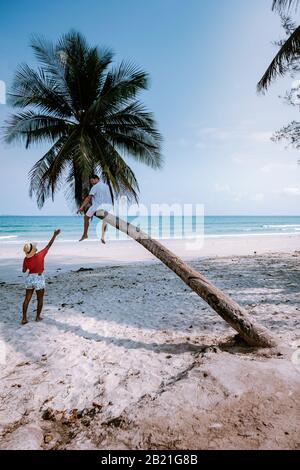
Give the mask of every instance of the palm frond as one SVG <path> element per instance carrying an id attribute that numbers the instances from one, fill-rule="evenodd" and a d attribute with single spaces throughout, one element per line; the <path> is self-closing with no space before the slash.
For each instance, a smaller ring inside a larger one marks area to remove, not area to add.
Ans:
<path id="1" fill-rule="evenodd" d="M 34 111 L 29 110 L 16 114 L 12 115 L 4 122 L 3 131 L 3 140 L 9 144 L 13 142 L 25 142 L 26 149 L 33 143 L 43 143 L 44 141 L 48 141 L 52 144 L 61 137 L 68 134 L 73 126 L 73 124 L 60 118 L 35 113 Z"/>
<path id="2" fill-rule="evenodd" d="M 278 52 L 258 84 L 257 87 L 258 92 L 261 92 L 267 89 L 270 84 L 277 76 L 281 76 L 285 73 L 290 62 L 296 58 L 294 57 L 300 57 L 300 26 L 296 28 L 296 29 L 283 45 Z"/>
<path id="3" fill-rule="evenodd" d="M 75 129 L 69 136 L 60 138 L 44 156 L 34 165 L 29 174 L 30 178 L 30 197 L 35 193 L 39 207 L 42 207 L 46 199 L 51 195 L 53 199 L 56 192 L 60 189 L 63 182 L 63 172 L 66 167 L 71 164 L 73 159 L 77 157 L 80 151 L 78 136 L 78 131 Z"/>
<path id="4" fill-rule="evenodd" d="M 31 169 L 29 173 L 30 184 L 29 193 L 30 197 L 34 197 L 32 196 L 35 195 L 37 202 L 39 208 L 43 207 L 44 203 L 51 193 L 51 185 L 49 180 L 46 175 L 49 169 L 54 162 L 66 139 L 62 138 L 57 141 L 41 159 L 39 159 Z"/>
<path id="5" fill-rule="evenodd" d="M 102 137 L 95 139 L 95 157 L 99 156 L 98 168 L 102 178 L 107 185 L 109 186 L 113 202 L 118 197 L 123 195 L 127 196 L 129 200 L 133 199 L 138 203 L 138 198 L 139 186 L 136 178 L 133 172 L 118 152 L 110 143 L 103 141 Z M 101 141 L 101 147 L 99 144 Z"/>
<path id="6" fill-rule="evenodd" d="M 26 64 L 22 64 L 19 68 L 16 73 L 10 92 L 8 95 L 9 100 L 9 104 L 15 107 L 25 108 L 31 106 L 42 112 L 51 113 L 59 117 L 69 117 L 73 115 L 73 112 L 65 98 L 65 95 L 60 92 L 55 82 L 46 77 L 43 69 L 34 70 Z"/>
<path id="7" fill-rule="evenodd" d="M 161 168 L 163 162 L 161 154 L 160 145 L 156 138 L 149 133 L 132 127 L 130 130 L 125 128 L 118 132 L 116 131 L 110 130 L 109 134 L 105 134 L 105 139 L 126 156 L 132 157 L 136 160 L 145 164 L 155 169 Z"/>
<path id="8" fill-rule="evenodd" d="M 297 9 L 299 4 L 299 0 L 273 0 L 272 9 L 277 11 L 280 13 L 290 10 L 294 6 L 296 11 Z"/>
<path id="9" fill-rule="evenodd" d="M 59 48 L 49 41 L 44 38 L 40 36 L 33 35 L 31 39 L 31 46 L 38 61 L 43 69 L 44 73 L 47 77 L 55 83 L 57 89 L 64 97 L 68 104 L 71 110 L 72 106 L 72 100 L 68 89 L 66 85 L 65 76 L 65 62 L 63 52 Z"/>
<path id="10" fill-rule="evenodd" d="M 72 98 L 72 104 L 78 115 L 82 110 L 86 110 L 94 101 L 103 85 L 104 79 L 104 73 L 106 69 L 111 62 L 113 57 L 113 53 L 111 49 L 105 48 L 100 49 L 96 47 L 90 49 L 85 39 L 81 34 L 75 31 L 71 32 L 63 36 L 58 45 L 58 49 L 63 56 L 65 61 L 65 80 L 70 94 Z"/>
<path id="11" fill-rule="evenodd" d="M 123 107 L 129 104 L 129 101 L 135 98 L 140 91 L 146 89 L 148 86 L 149 81 L 147 73 L 134 66 L 130 63 L 122 62 L 119 66 L 108 73 L 99 97 L 91 106 L 88 112 L 89 119 L 105 115 L 109 113 L 118 112 Z"/>

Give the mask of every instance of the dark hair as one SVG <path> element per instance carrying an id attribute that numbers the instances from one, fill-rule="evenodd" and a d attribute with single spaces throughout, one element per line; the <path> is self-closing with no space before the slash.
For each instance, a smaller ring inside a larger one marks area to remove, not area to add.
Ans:
<path id="1" fill-rule="evenodd" d="M 100 179 L 98 175 L 94 174 L 93 173 L 90 177 L 90 179 Z"/>

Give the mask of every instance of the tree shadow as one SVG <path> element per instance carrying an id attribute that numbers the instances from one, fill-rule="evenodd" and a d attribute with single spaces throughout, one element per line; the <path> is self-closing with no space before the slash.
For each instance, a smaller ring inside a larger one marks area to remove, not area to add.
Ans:
<path id="1" fill-rule="evenodd" d="M 73 272 L 55 276 L 50 279 L 45 305 L 54 305 L 55 318 L 45 315 L 45 323 L 64 331 L 70 330 L 79 336 L 89 340 L 100 341 L 126 348 L 135 349 L 142 348 L 149 350 L 171 354 L 180 354 L 186 352 L 201 352 L 201 348 L 210 346 L 201 341 L 210 334 L 222 336 L 226 334 L 235 335 L 234 330 L 226 323 L 198 296 L 189 289 L 176 275 L 160 264 L 143 265 L 135 263 L 130 266 L 101 267 L 96 270 Z M 288 318 L 284 320 L 280 311 L 276 316 L 259 312 L 259 303 L 264 301 L 264 306 L 269 302 L 275 310 L 274 296 L 278 291 L 281 297 L 289 301 L 289 305 L 299 305 L 299 290 L 295 285 L 295 280 L 300 279 L 299 260 L 295 260 L 288 266 L 279 262 L 277 267 L 271 256 L 268 260 L 246 257 L 233 260 L 232 264 L 220 259 L 207 259 L 190 262 L 194 267 L 205 275 L 217 286 L 227 292 L 237 301 L 249 311 L 250 294 L 258 289 L 269 289 L 267 297 L 263 290 L 260 294 L 256 294 L 257 311 L 253 311 L 253 317 L 277 334 L 282 326 L 291 330 L 292 320 Z M 184 335 L 188 339 L 183 343 L 160 344 L 102 335 L 96 331 L 88 332 L 80 326 L 75 326 L 63 321 L 65 315 L 92 319 L 98 322 L 116 323 L 125 327 L 155 331 L 175 332 Z M 9 332 L 4 328 L 1 333 L 5 339 L 27 357 L 29 353 L 23 345 L 21 335 L 12 336 L 15 319 L 9 319 Z M 189 335 L 195 343 L 199 337 L 202 344 L 192 344 L 189 339 Z M 236 345 L 228 346 L 231 351 L 237 351 Z M 263 264 L 264 269 L 257 269 L 256 264 Z M 251 348 L 246 348 L 245 353 L 250 352 Z M 57 304 L 59 296 L 61 304 Z"/>
<path id="2" fill-rule="evenodd" d="M 74 334 L 84 339 L 98 342 L 102 342 L 110 346 L 110 344 L 127 349 L 142 349 L 155 352 L 156 353 L 165 353 L 175 355 L 183 354 L 187 352 L 196 353 L 204 352 L 208 348 L 215 346 L 215 344 L 195 344 L 187 342 L 183 343 L 162 343 L 137 341 L 132 339 L 114 337 L 112 336 L 105 336 L 95 332 L 90 332 L 79 326 L 75 326 L 52 319 L 48 319 L 46 323 L 54 325 L 57 328 L 63 331 L 70 331 Z"/>

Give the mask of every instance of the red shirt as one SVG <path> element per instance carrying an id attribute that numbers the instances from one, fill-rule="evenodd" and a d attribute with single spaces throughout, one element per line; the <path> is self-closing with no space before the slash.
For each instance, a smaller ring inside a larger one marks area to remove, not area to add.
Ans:
<path id="1" fill-rule="evenodd" d="M 48 251 L 48 247 L 46 247 L 40 251 L 38 251 L 35 255 L 30 258 L 25 257 L 23 263 L 23 269 L 25 272 L 25 270 L 29 269 L 29 274 L 35 274 L 42 273 L 44 270 L 44 259 Z"/>

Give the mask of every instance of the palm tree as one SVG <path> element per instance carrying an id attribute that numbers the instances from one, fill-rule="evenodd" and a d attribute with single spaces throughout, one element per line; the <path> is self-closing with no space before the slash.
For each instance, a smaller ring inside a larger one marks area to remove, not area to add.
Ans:
<path id="1" fill-rule="evenodd" d="M 264 74 L 258 83 L 257 88 L 259 92 L 265 91 L 273 80 L 278 76 L 284 75 L 292 63 L 300 58 L 300 25 L 293 30 L 293 31 L 286 41 L 281 46 L 278 52 L 272 61 Z M 282 15 L 293 7 L 297 8 L 300 0 L 273 0 L 273 4 L 272 9 L 278 11 Z"/>
<path id="2" fill-rule="evenodd" d="M 31 46 L 39 63 L 39 68 L 35 70 L 26 64 L 20 65 L 15 77 L 10 95 L 10 103 L 21 111 L 13 115 L 6 121 L 4 129 L 4 140 L 8 143 L 16 141 L 24 142 L 27 148 L 34 143 L 49 142 L 50 148 L 33 167 L 30 172 L 30 196 L 35 195 L 40 209 L 49 196 L 53 197 L 59 189 L 64 188 L 66 195 L 79 205 L 87 188 L 90 174 L 99 173 L 109 187 L 112 199 L 123 193 L 137 201 L 139 188 L 134 173 L 125 161 L 125 157 L 129 156 L 156 169 L 162 165 L 161 146 L 161 136 L 157 130 L 154 118 L 137 99 L 138 92 L 148 87 L 148 75 L 131 63 L 122 62 L 117 66 L 112 67 L 113 52 L 106 48 L 89 47 L 85 39 L 80 33 L 72 31 L 60 39 L 56 45 L 37 37 L 32 39 Z"/>
<path id="3" fill-rule="evenodd" d="M 89 48 L 85 40 L 79 33 L 71 32 L 54 45 L 39 39 L 33 40 L 32 46 L 41 66 L 37 71 L 25 65 L 20 66 L 13 84 L 11 98 L 12 106 L 24 108 L 22 112 L 12 116 L 6 124 L 4 137 L 7 143 L 19 140 L 25 142 L 27 149 L 31 144 L 47 141 L 51 143 L 51 148 L 34 166 L 30 173 L 30 193 L 35 195 L 40 208 L 49 195 L 54 196 L 57 190 L 63 186 L 69 190 L 79 205 L 91 172 L 98 170 L 110 188 L 112 197 L 125 193 L 137 200 L 138 184 L 132 171 L 125 162 L 123 155 L 129 155 L 155 168 L 159 168 L 162 160 L 160 150 L 161 136 L 157 130 L 153 116 L 136 100 L 137 93 L 148 86 L 148 78 L 146 74 L 132 65 L 123 63 L 113 70 L 107 70 L 112 60 L 112 51 L 105 49 Z M 255 346 L 274 346 L 276 341 L 265 328 L 255 324 L 244 310 L 202 276 L 160 244 L 141 232 L 136 227 L 100 210 L 97 216 L 132 237 L 162 261 L 207 302 L 225 320 L 238 331 L 249 344 Z"/>

